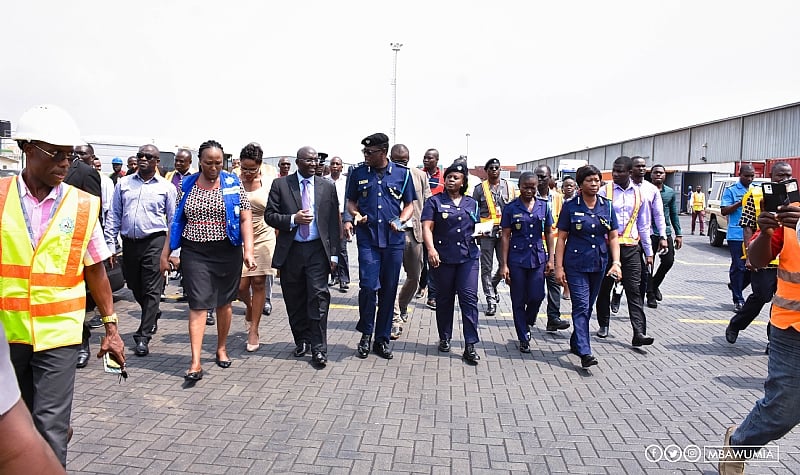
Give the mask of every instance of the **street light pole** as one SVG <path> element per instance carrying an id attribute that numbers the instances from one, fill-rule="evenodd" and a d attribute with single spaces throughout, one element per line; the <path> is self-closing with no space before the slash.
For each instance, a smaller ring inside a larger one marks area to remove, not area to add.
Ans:
<path id="1" fill-rule="evenodd" d="M 396 114 L 397 92 L 397 64 L 398 52 L 403 45 L 400 43 L 389 43 L 394 52 L 392 86 L 392 143 L 396 143 Z"/>
<path id="2" fill-rule="evenodd" d="M 468 158 L 469 154 L 469 143 L 470 133 L 466 133 L 466 154 L 465 154 Z"/>

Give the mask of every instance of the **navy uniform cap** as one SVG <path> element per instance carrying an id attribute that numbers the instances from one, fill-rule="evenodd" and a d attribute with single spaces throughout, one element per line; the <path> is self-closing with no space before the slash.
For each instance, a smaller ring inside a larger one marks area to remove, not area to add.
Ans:
<path id="1" fill-rule="evenodd" d="M 382 133 L 376 133 L 364 138 L 360 143 L 365 146 L 381 146 L 385 145 L 388 146 L 389 142 L 388 136 Z"/>
<path id="2" fill-rule="evenodd" d="M 499 159 L 496 158 L 492 158 L 488 160 L 485 165 L 484 170 L 487 170 L 490 166 L 495 165 L 500 166 L 500 162 Z"/>
<path id="3" fill-rule="evenodd" d="M 318 152 L 317 154 L 318 156 L 319 162 L 322 163 L 326 160 L 329 155 L 326 153 L 322 152 Z"/>
<path id="4" fill-rule="evenodd" d="M 461 173 L 466 176 L 468 173 L 466 164 L 459 160 L 457 160 L 446 169 L 443 176 L 445 177 L 449 174 L 455 172 Z"/>

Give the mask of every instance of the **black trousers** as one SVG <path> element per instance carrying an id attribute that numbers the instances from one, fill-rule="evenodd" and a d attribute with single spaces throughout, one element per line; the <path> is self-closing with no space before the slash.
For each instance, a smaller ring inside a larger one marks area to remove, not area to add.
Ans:
<path id="1" fill-rule="evenodd" d="M 646 319 L 643 307 L 643 300 L 640 287 L 642 274 L 642 259 L 639 246 L 620 246 L 620 260 L 622 265 L 623 285 L 628 305 L 630 320 L 634 333 L 646 334 Z M 598 325 L 602 327 L 609 327 L 610 317 L 610 301 L 614 280 L 609 277 L 604 277 L 598 297 L 596 306 Z"/>
<path id="2" fill-rule="evenodd" d="M 732 318 L 729 324 L 732 329 L 739 331 L 745 330 L 753 320 L 758 316 L 764 305 L 770 302 L 777 289 L 777 268 L 765 268 L 757 271 L 750 272 L 751 286 L 752 292 L 745 302 L 741 309 Z"/>
<path id="3" fill-rule="evenodd" d="M 134 335 L 134 340 L 137 342 L 144 338 L 147 343 L 152 337 L 152 330 L 160 314 L 160 297 L 164 287 L 164 277 L 160 271 L 160 258 L 165 240 L 165 234 L 157 233 L 147 238 L 132 240 L 134 239 L 122 238 L 123 250 L 123 270 L 127 286 L 132 292 L 141 309 L 140 325 Z"/>
<path id="4" fill-rule="evenodd" d="M 547 310 L 546 310 L 548 322 L 560 319 L 560 308 L 562 292 L 562 287 L 555 279 L 555 272 L 545 276 L 545 280 L 547 292 Z"/>
<path id="5" fill-rule="evenodd" d="M 36 428 L 52 448 L 62 465 L 66 466 L 68 430 L 70 425 L 76 367 L 75 363 L 80 345 L 75 345 L 34 352 L 32 345 L 12 343 L 10 347 L 10 358 L 14 367 L 22 398 L 31 413 Z M 5 380 L 2 384 L 14 384 Z"/>
<path id="6" fill-rule="evenodd" d="M 672 235 L 667 235 L 668 249 L 667 253 L 663 255 L 657 255 L 659 263 L 658 268 L 653 274 L 649 275 L 649 281 L 647 287 L 647 292 L 654 292 L 658 290 L 668 272 L 674 266 L 675 252 Z M 660 236 L 651 236 L 651 241 L 654 252 L 658 250 L 658 245 L 660 241 Z"/>
<path id="7" fill-rule="evenodd" d="M 340 240 L 340 252 L 338 256 L 338 264 L 337 269 L 334 275 L 340 282 L 350 284 L 349 264 L 348 249 L 347 251 L 348 240 L 344 238 Z"/>
<path id="8" fill-rule="evenodd" d="M 285 262 L 281 269 L 281 287 L 295 344 L 309 343 L 314 351 L 327 352 L 327 323 L 330 300 L 330 292 L 327 284 L 330 267 L 322 242 L 318 239 L 313 241 L 303 243 L 295 241 L 290 248 Z"/>

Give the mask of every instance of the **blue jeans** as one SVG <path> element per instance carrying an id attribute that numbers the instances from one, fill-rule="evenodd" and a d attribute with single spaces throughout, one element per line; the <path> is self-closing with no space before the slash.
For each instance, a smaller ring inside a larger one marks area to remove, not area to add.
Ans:
<path id="1" fill-rule="evenodd" d="M 760 447 L 782 437 L 800 423 L 800 351 L 800 332 L 791 328 L 783 330 L 773 326 L 770 330 L 770 346 L 767 378 L 764 384 L 765 393 L 731 437 L 731 446 L 751 445 Z"/>
<path id="2" fill-rule="evenodd" d="M 732 296 L 734 303 L 744 303 L 745 300 L 742 294 L 743 290 L 750 284 L 750 272 L 746 269 L 743 257 L 743 247 L 742 249 L 743 240 L 733 241 L 729 240 L 728 245 L 731 256 L 731 263 L 729 271 L 729 277 L 731 285 Z"/>
<path id="3" fill-rule="evenodd" d="M 572 302 L 572 309 L 573 331 L 570 340 L 570 348 L 582 356 L 592 354 L 589 331 L 589 323 L 593 307 L 598 297 L 604 276 L 604 271 L 592 272 L 580 272 L 567 270 L 567 279 L 570 290 Z"/>

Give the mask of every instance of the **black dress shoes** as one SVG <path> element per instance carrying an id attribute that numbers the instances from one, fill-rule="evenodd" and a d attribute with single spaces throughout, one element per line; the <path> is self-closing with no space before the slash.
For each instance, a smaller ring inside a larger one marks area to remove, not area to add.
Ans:
<path id="1" fill-rule="evenodd" d="M 467 362 L 474 365 L 478 364 L 480 357 L 475 350 L 474 344 L 467 344 L 464 351 L 463 355 L 463 359 Z"/>
<path id="2" fill-rule="evenodd" d="M 528 341 L 520 341 L 519 345 L 519 349 L 521 353 L 531 353 L 530 345 Z"/>
<path id="3" fill-rule="evenodd" d="M 89 320 L 88 325 L 91 329 L 102 327 L 103 325 L 102 321 L 100 316 L 96 314 L 94 317 Z"/>
<path id="4" fill-rule="evenodd" d="M 380 341 L 375 343 L 373 347 L 373 351 L 379 356 L 385 359 L 389 360 L 393 358 L 392 350 L 391 352 L 388 342 Z"/>
<path id="5" fill-rule="evenodd" d="M 449 340 L 443 339 L 439 341 L 438 350 L 438 351 L 448 353 L 446 352 L 450 352 L 451 347 L 450 342 Z"/>
<path id="6" fill-rule="evenodd" d="M 487 304 L 486 316 L 495 316 L 496 314 L 497 309 L 497 305 L 495 302 L 491 301 Z"/>
<path id="7" fill-rule="evenodd" d="M 607 326 L 601 326 L 596 334 L 599 338 L 604 338 L 608 337 L 609 333 L 609 327 Z"/>
<path id="8" fill-rule="evenodd" d="M 148 342 L 144 339 L 140 339 L 136 344 L 134 351 L 135 355 L 140 357 L 147 356 L 149 352 Z"/>
<path id="9" fill-rule="evenodd" d="M 546 331 L 551 332 L 568 329 L 571 324 L 565 321 L 560 318 L 557 318 L 547 322 Z"/>
<path id="10" fill-rule="evenodd" d="M 737 330 L 732 329 L 730 325 L 726 328 L 725 335 L 726 341 L 731 344 L 732 344 L 736 343 L 738 336 L 739 331 Z"/>
<path id="11" fill-rule="evenodd" d="M 201 380 L 203 377 L 203 371 L 201 368 L 199 371 L 191 372 L 189 372 L 184 375 L 184 379 L 189 382 L 195 382 Z"/>
<path id="12" fill-rule="evenodd" d="M 734 305 L 734 312 L 738 312 L 742 309 L 743 305 L 743 303 L 741 302 L 735 302 Z"/>
<path id="13" fill-rule="evenodd" d="M 214 315 L 213 310 L 208 310 L 207 312 L 206 325 L 210 326 L 215 325 L 215 319 Z"/>
<path id="14" fill-rule="evenodd" d="M 647 292 L 646 297 L 646 303 L 647 307 L 651 308 L 655 308 L 654 309 L 658 307 L 658 302 L 654 293 Z"/>
<path id="15" fill-rule="evenodd" d="M 363 359 L 367 357 L 370 351 L 371 335 L 363 334 L 359 343 L 357 347 L 357 356 Z"/>
<path id="16" fill-rule="evenodd" d="M 263 306 L 262 313 L 263 315 L 268 316 L 270 315 L 273 309 L 270 301 L 265 301 L 264 308 Z"/>
<path id="17" fill-rule="evenodd" d="M 636 347 L 648 345 L 652 345 L 655 339 L 644 334 L 639 333 L 635 333 L 632 340 L 632 345 Z"/>
<path id="18" fill-rule="evenodd" d="M 312 363 L 318 366 L 325 366 L 327 362 L 327 358 L 325 354 L 321 351 L 314 351 L 312 355 Z"/>
<path id="19" fill-rule="evenodd" d="M 230 368 L 231 364 L 232 366 L 232 362 L 229 358 L 229 360 L 222 360 L 218 357 L 220 356 L 215 356 L 215 362 L 218 367 L 225 369 Z"/>
<path id="20" fill-rule="evenodd" d="M 90 356 L 90 348 L 88 339 L 84 339 L 82 342 L 81 347 L 78 353 L 77 361 L 76 366 L 78 368 L 82 368 L 87 367 Z"/>
<path id="21" fill-rule="evenodd" d="M 305 355 L 310 351 L 310 347 L 309 343 L 303 342 L 301 343 L 296 345 L 296 347 L 293 353 L 295 357 L 301 357 Z"/>
<path id="22" fill-rule="evenodd" d="M 343 293 L 346 293 L 349 289 L 349 283 L 340 281 L 339 286 L 339 291 Z"/>
<path id="23" fill-rule="evenodd" d="M 597 358 L 590 354 L 586 355 L 581 356 L 581 365 L 583 368 L 587 368 L 598 364 L 598 362 Z"/>
<path id="24" fill-rule="evenodd" d="M 658 301 L 662 301 L 663 297 L 663 296 L 659 289 L 655 289 L 653 292 L 654 295 L 656 300 Z"/>

